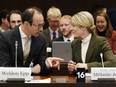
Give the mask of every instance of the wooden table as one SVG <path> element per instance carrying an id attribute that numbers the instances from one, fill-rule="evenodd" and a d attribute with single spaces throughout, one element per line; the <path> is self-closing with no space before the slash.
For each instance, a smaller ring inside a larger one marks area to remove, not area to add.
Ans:
<path id="1" fill-rule="evenodd" d="M 86 82 L 84 83 L 80 83 L 76 82 L 76 78 L 71 76 L 34 76 L 34 79 L 40 79 L 51 78 L 52 82 L 51 80 L 51 83 L 30 83 L 16 82 L 2 83 L 0 83 L 0 87 L 116 87 L 116 83 L 114 82 L 97 82 L 91 81 L 90 77 L 86 77 Z M 60 82 L 60 83 L 55 80 L 59 79 L 57 78 L 66 79 L 66 82 Z"/>

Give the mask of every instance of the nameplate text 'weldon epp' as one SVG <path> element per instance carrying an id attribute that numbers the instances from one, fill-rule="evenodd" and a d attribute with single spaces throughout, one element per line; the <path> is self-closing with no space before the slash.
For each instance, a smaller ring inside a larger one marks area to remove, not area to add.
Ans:
<path id="1" fill-rule="evenodd" d="M 31 74 L 31 68 L 23 68 L 19 67 L 21 68 L 17 67 L 0 67 L 0 80 L 7 80 L 8 78 L 12 78 L 10 79 L 15 78 L 22 78 L 26 80 L 28 80 L 32 79 Z"/>

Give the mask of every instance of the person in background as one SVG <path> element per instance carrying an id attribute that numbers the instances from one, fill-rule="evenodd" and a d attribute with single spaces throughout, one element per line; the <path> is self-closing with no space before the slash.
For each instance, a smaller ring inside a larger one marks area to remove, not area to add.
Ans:
<path id="1" fill-rule="evenodd" d="M 51 57 L 47 58 L 46 54 L 46 41 L 43 35 L 41 35 L 39 30 L 43 27 L 44 22 L 44 18 L 40 9 L 36 7 L 31 7 L 33 8 L 29 8 L 24 11 L 22 17 L 22 24 L 14 29 L 4 32 L 0 34 L 0 66 L 3 67 L 31 67 L 32 71 L 32 74 L 47 75 L 51 72 L 51 68 L 53 67 L 57 68 L 59 65 L 60 61 L 63 61 L 63 59 L 54 57 Z M 16 59 L 17 56 L 17 64 L 15 63 Z M 17 55 L 15 55 L 16 53 L 17 51 Z M 17 45 L 17 50 L 16 48 Z"/>
<path id="2" fill-rule="evenodd" d="M 94 16 L 96 28 L 95 33 L 100 36 L 106 37 L 111 47 L 114 54 L 116 55 L 116 31 L 114 30 L 113 29 L 111 22 L 107 13 L 105 12 L 97 12 Z"/>
<path id="3" fill-rule="evenodd" d="M 112 67 L 116 66 L 116 59 L 109 44 L 108 43 L 105 37 L 97 36 L 99 35 L 94 34 L 95 25 L 94 24 L 94 20 L 93 16 L 88 12 L 86 11 L 82 11 L 80 12 L 79 12 L 73 15 L 71 19 L 71 23 L 73 24 L 74 36 L 79 38 L 77 39 L 75 39 L 72 43 L 72 59 L 73 60 L 69 61 L 68 65 L 68 69 L 70 72 L 74 72 L 78 69 L 76 68 L 86 68 L 84 69 L 88 72 L 91 72 L 91 67 L 103 67 L 102 63 L 100 62 L 102 61 L 101 58 L 103 58 L 104 66 L 105 67 Z"/>
<path id="4" fill-rule="evenodd" d="M 64 17 L 63 15 L 59 21 L 59 28 L 62 33 L 62 36 L 61 36 L 57 38 L 52 41 L 51 42 L 49 46 L 52 48 L 52 42 L 54 41 L 58 41 L 71 42 L 74 40 L 74 35 L 72 30 L 71 17 L 70 15 L 64 15 Z M 52 56 L 52 52 L 50 52 L 49 51 L 48 56 Z"/>
<path id="5" fill-rule="evenodd" d="M 13 11 L 9 11 L 11 12 L 9 13 L 7 18 L 10 25 L 10 29 L 13 29 L 18 26 L 22 23 L 22 13 L 18 10 L 11 10 Z"/>
<path id="6" fill-rule="evenodd" d="M 116 8 L 109 8 L 108 10 L 107 8 L 107 13 L 111 21 L 111 23 L 113 27 L 114 30 L 116 30 L 116 15 L 115 17 L 116 13 Z"/>
<path id="7" fill-rule="evenodd" d="M 55 39 L 54 41 L 65 41 L 63 42 L 71 41 L 71 43 L 74 39 L 74 36 L 72 28 L 71 20 L 71 16 L 69 15 L 64 15 L 64 17 L 63 15 L 59 21 L 59 26 L 61 33 L 62 31 L 63 36 L 61 36 Z"/>
<path id="8" fill-rule="evenodd" d="M 1 10 L 0 13 L 0 32 L 3 32 L 9 29 L 9 23 L 7 19 L 7 18 L 9 11 L 7 10 Z"/>
<path id="9" fill-rule="evenodd" d="M 49 24 L 49 27 L 47 29 L 43 30 L 42 34 L 45 36 L 47 43 L 48 48 L 50 44 L 53 39 L 57 38 L 62 35 L 62 34 L 59 29 L 59 19 L 60 19 L 62 14 L 61 13 L 60 9 L 57 8 L 53 6 L 50 8 L 49 9 L 47 12 L 47 20 Z"/>

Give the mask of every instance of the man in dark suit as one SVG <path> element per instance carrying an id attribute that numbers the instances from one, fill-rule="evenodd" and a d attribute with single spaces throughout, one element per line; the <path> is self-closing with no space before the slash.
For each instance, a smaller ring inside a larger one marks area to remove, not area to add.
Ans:
<path id="1" fill-rule="evenodd" d="M 94 24 L 94 20 L 92 16 L 89 12 L 85 11 L 82 11 L 74 15 L 71 19 L 73 21 L 71 21 L 74 26 L 73 28 L 75 37 L 77 37 L 81 39 L 77 39 L 72 42 L 72 52 L 73 54 L 72 61 L 69 62 L 68 67 L 69 71 L 71 71 L 72 72 L 77 70 L 77 68 L 84 68 L 89 72 L 91 72 L 91 67 L 114 67 L 116 66 L 116 59 L 113 53 L 111 48 L 106 39 L 106 38 L 95 35 L 94 32 L 95 27 Z M 104 66 L 102 64 L 102 60 L 103 58 Z"/>
<path id="2" fill-rule="evenodd" d="M 61 13 L 60 9 L 53 6 L 50 8 L 49 9 L 47 12 L 47 20 L 49 25 L 48 28 L 44 29 L 42 33 L 45 37 L 46 39 L 47 44 L 46 42 L 47 46 L 47 50 L 48 54 L 47 55 L 48 57 L 51 56 L 51 43 L 52 41 L 60 36 L 62 36 L 62 34 L 60 30 L 59 29 L 59 20 L 61 17 Z"/>
<path id="3" fill-rule="evenodd" d="M 49 25 L 50 26 L 41 33 L 45 36 L 47 43 L 48 48 L 49 47 L 52 40 L 55 40 L 53 39 L 57 38 L 62 35 L 61 31 L 59 29 L 59 20 L 61 17 L 61 13 L 60 9 L 59 9 L 55 7 L 51 7 L 47 12 L 47 18 Z"/>
<path id="4" fill-rule="evenodd" d="M 16 67 L 14 66 L 21 67 L 27 67 L 31 66 L 32 68 L 32 73 L 35 74 L 45 75 L 49 74 L 49 68 L 53 67 L 57 67 L 59 63 L 60 62 L 58 61 L 63 59 L 55 58 L 47 58 L 46 60 L 46 43 L 45 39 L 40 33 L 39 29 L 43 28 L 44 20 L 41 10 L 35 7 L 33 7 L 25 10 L 22 17 L 22 22 L 23 22 L 20 26 L 16 27 L 17 28 L 13 30 L 9 30 L 5 32 L 0 35 L 0 66 L 7 67 Z M 25 43 L 27 40 L 24 38 L 28 38 L 28 42 L 29 43 L 25 45 Z M 15 63 L 16 59 L 17 56 L 17 63 Z M 15 55 L 16 53 L 17 51 L 17 55 Z M 24 54 L 26 53 L 26 57 Z M 27 52 L 27 50 L 28 50 L 30 51 Z M 25 50 L 26 48 L 26 51 Z"/>

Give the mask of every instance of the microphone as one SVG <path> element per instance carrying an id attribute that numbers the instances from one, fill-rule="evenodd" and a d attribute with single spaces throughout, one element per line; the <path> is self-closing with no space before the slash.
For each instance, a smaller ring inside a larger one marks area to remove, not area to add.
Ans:
<path id="1" fill-rule="evenodd" d="M 18 41 L 15 41 L 15 67 L 17 67 L 17 53 L 18 45 Z"/>
<path id="2" fill-rule="evenodd" d="M 104 54 L 100 53 L 102 65 L 103 69 L 104 67 L 103 55 Z"/>

